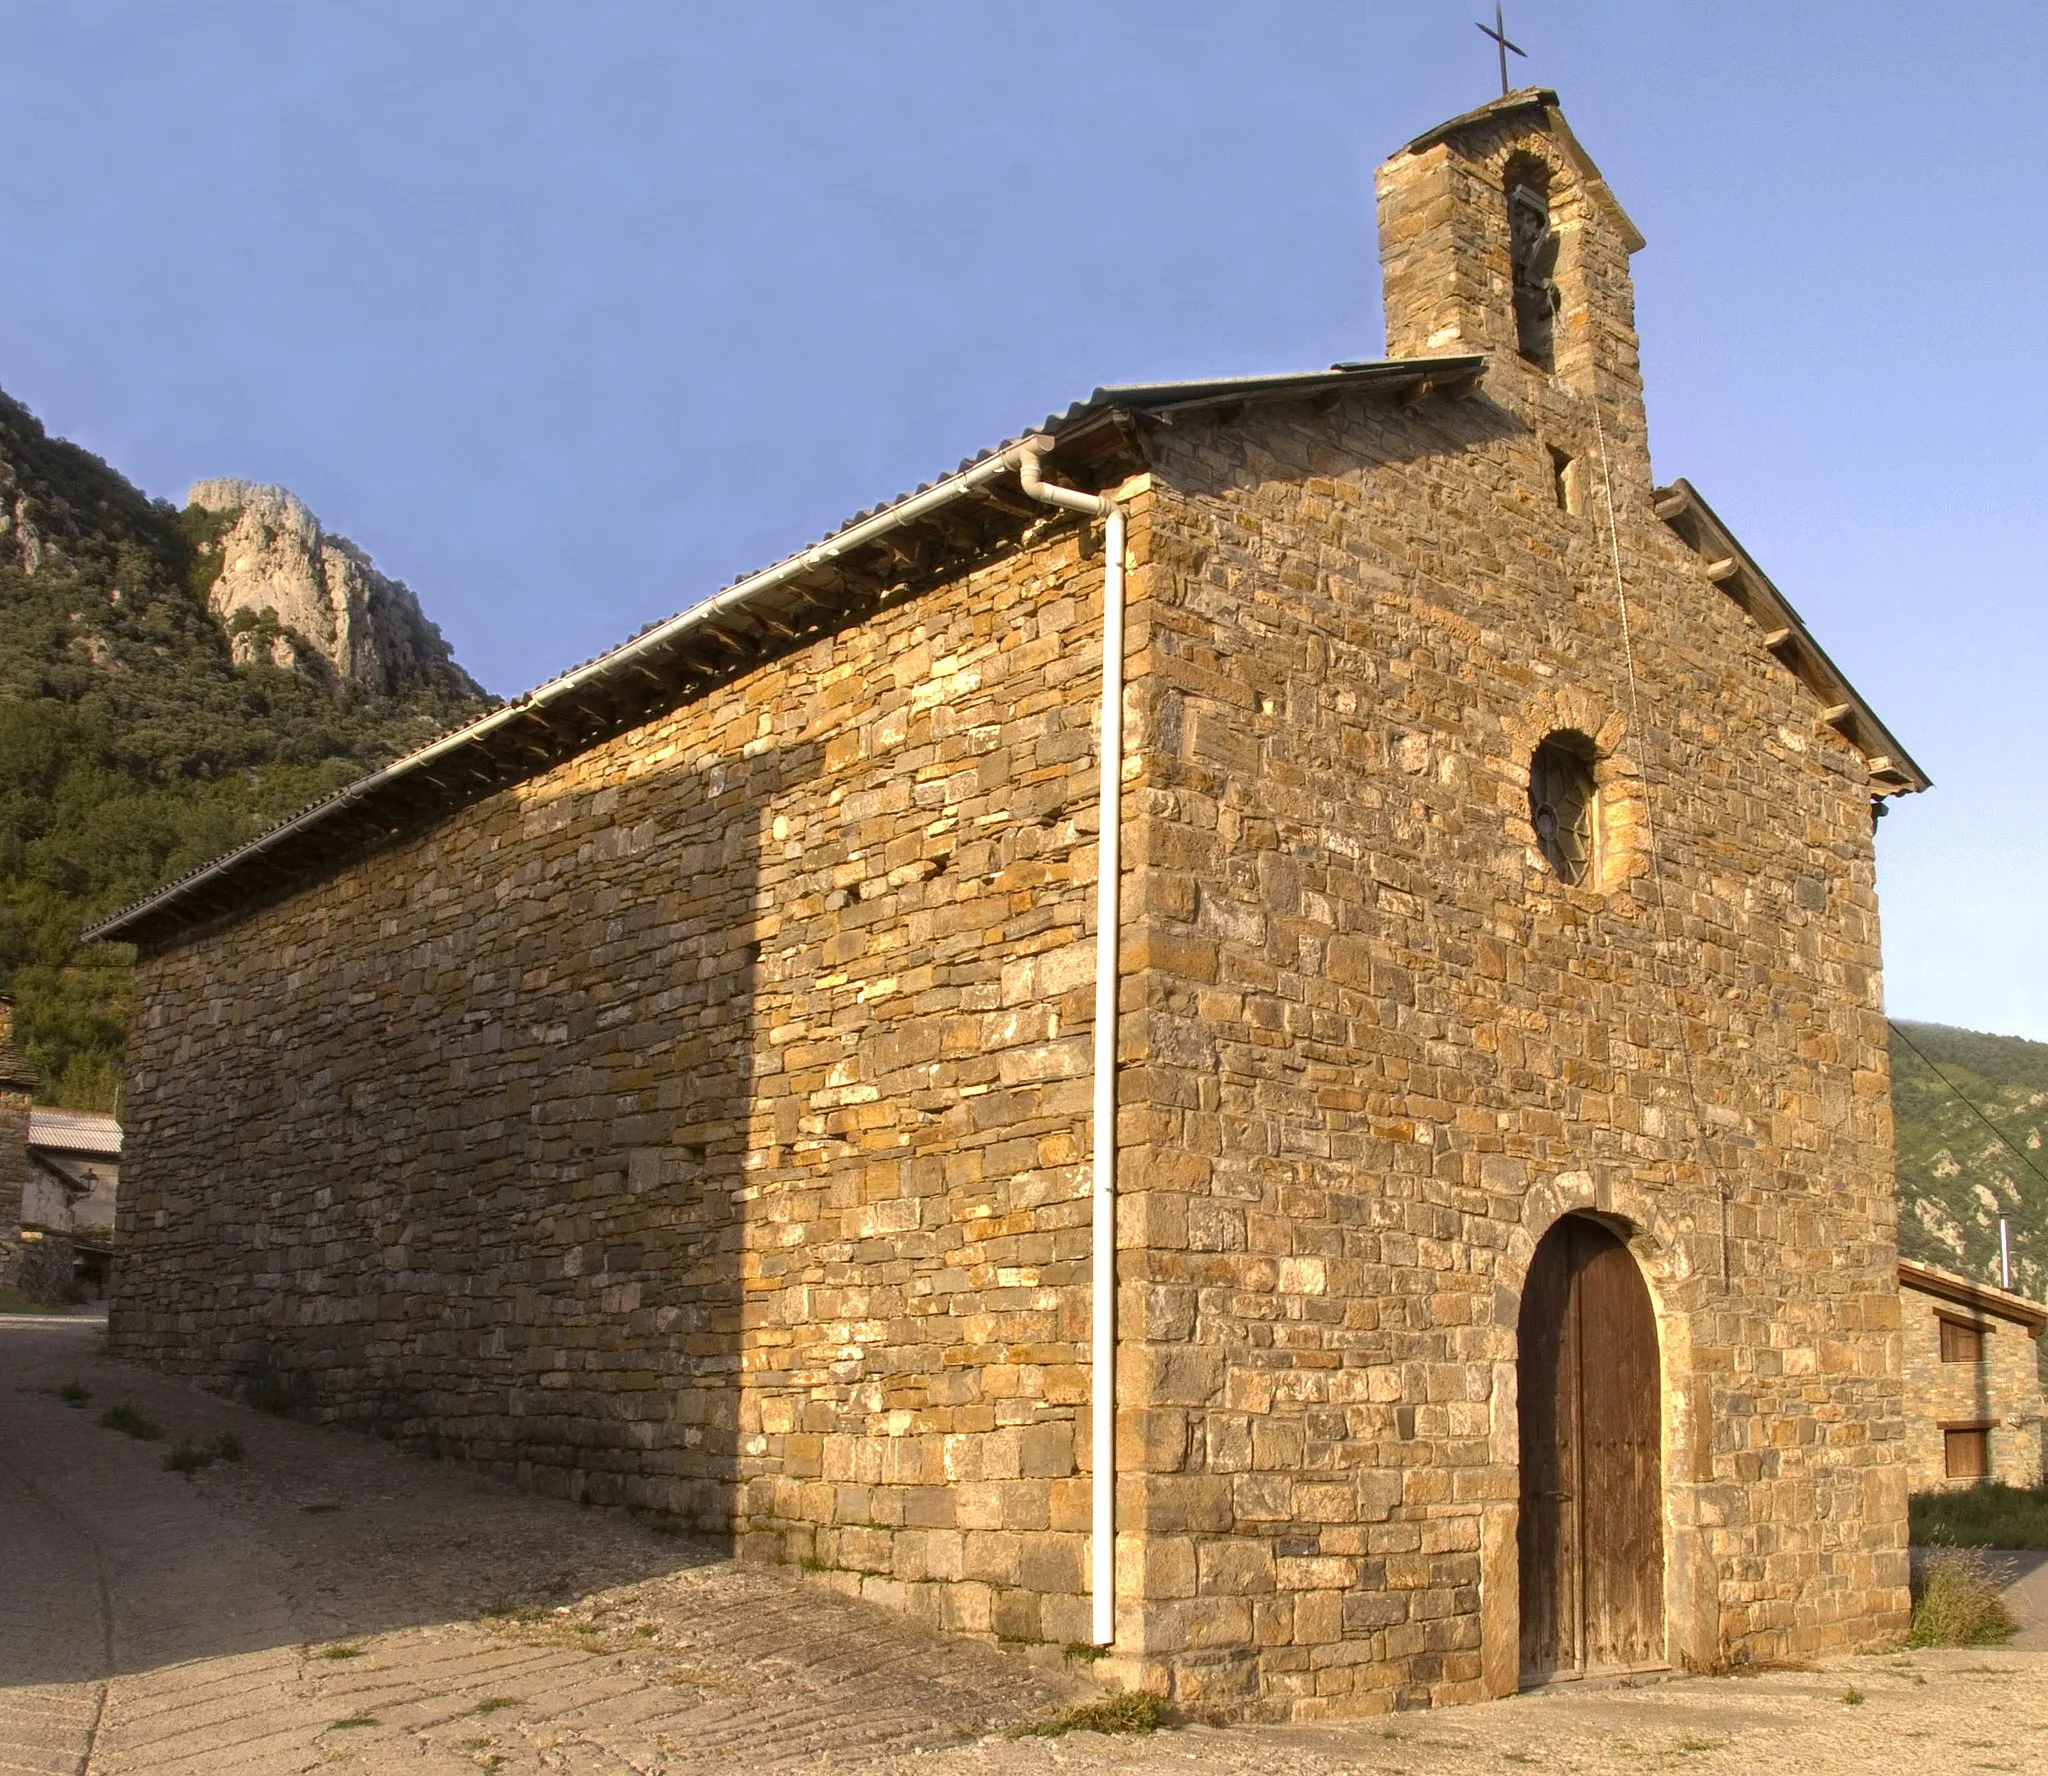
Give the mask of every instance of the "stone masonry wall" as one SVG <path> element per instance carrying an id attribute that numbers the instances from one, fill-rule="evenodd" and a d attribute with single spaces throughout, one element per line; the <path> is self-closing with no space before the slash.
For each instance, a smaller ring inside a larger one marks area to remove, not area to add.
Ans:
<path id="1" fill-rule="evenodd" d="M 1819 1652 L 1903 1622 L 1904 1536 L 1892 1200 L 1869 811 L 1860 765 L 1649 510 L 1643 482 L 1622 490 L 1641 701 L 1632 698 L 1597 536 L 1551 506 L 1540 436 L 1501 406 L 1479 401 L 1403 417 L 1370 408 L 1174 430 L 1174 458 L 1156 477 L 1158 554 L 1140 682 L 1148 730 L 1129 955 L 1142 972 L 1142 1070 L 1123 1089 L 1142 1163 L 1125 1182 L 1125 1356 L 1129 1463 L 1148 1477 L 1127 1520 L 1146 1653 L 1184 1694 L 1247 1697 L 1300 1712 L 1367 1700 L 1448 1701 L 1514 1687 L 1515 1306 L 1532 1245 L 1559 1212 L 1595 1207 L 1626 1227 L 1660 1308 L 1666 1379 L 1669 1581 L 1674 1660 L 1700 1665 Z M 1564 887 L 1543 864 L 1528 823 L 1528 756 L 1560 726 L 1599 736 L 1614 830 L 1602 886 Z M 1649 873 L 1641 801 L 1654 806 L 1662 883 Z"/>
<path id="2" fill-rule="evenodd" d="M 1585 218 L 1576 301 L 1598 310 L 1579 386 L 1498 352 L 1476 399 L 1253 408 L 1154 435 L 1154 547 L 1133 667 L 1142 731 L 1126 998 L 1142 1007 L 1121 1097 L 1135 1159 L 1123 1187 L 1126 1608 L 1136 1670 L 1184 1697 L 1302 1715 L 1463 1700 L 1517 1687 L 1515 1317 L 1533 1244 L 1560 1213 L 1592 1209 L 1627 1235 L 1657 1303 L 1664 1366 L 1667 1612 L 1673 1664 L 1793 1658 L 1870 1641 L 1905 1624 L 1905 1522 L 1890 1135 L 1869 796 L 1863 763 L 1654 512 L 1624 255 Z M 1605 832 L 1593 877 L 1568 888 L 1545 866 L 1528 819 L 1530 753 L 1557 728 L 1595 739 Z M 1610 472 L 1631 629 L 1622 633 L 1602 490 Z M 1489 166 L 1541 139 L 1499 128 L 1468 147 Z"/>
<path id="3" fill-rule="evenodd" d="M 2036 1342 L 2022 1325 L 1907 1288 L 1901 1288 L 1907 1462 L 1913 1491 L 1942 1490 L 1971 1484 L 1947 1477 L 1943 1426 L 1989 1425 L 1990 1478 L 2021 1488 L 2043 1484 L 2043 1393 Z M 1978 1328 L 1983 1334 L 1983 1363 L 1942 1362 L 1939 1323 L 1945 1318 Z"/>
<path id="4" fill-rule="evenodd" d="M 1085 1635 L 1086 1164 L 1101 551 L 1059 517 L 1004 561 L 925 594 L 491 800 L 224 931 L 144 961 L 138 985 L 113 1337 L 121 1353 L 497 1467 L 562 1495 L 666 1511 L 963 1631 L 1066 1642 Z"/>

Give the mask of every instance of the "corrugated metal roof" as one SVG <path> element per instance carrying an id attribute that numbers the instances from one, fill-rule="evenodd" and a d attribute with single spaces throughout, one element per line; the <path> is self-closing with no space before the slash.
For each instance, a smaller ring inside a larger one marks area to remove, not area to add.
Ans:
<path id="1" fill-rule="evenodd" d="M 1323 370 L 1100 388 L 1035 429 L 965 460 L 955 473 L 855 515 L 818 543 L 727 588 L 330 796 L 86 930 L 87 941 L 147 941 L 234 911 L 282 883 L 303 881 L 365 848 L 530 776 L 755 665 L 782 647 L 817 635 L 878 599 L 846 587 L 848 557 L 894 529 L 973 497 L 992 498 L 1015 519 L 990 486 L 1012 470 L 1014 453 L 1028 434 L 1067 440 L 1120 412 L 1166 420 L 1187 409 L 1368 390 L 1392 393 L 1430 385 L 1461 389 L 1475 384 L 1486 366 L 1481 356 L 1348 362 Z"/>
<path id="2" fill-rule="evenodd" d="M 29 1148 L 104 1158 L 119 1158 L 122 1148 L 122 1128 L 114 1115 L 54 1108 L 30 1107 L 28 1139 Z"/>

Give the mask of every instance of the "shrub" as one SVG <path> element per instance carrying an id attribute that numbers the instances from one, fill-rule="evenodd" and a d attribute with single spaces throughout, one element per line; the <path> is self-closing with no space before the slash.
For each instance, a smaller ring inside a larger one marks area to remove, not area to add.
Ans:
<path id="1" fill-rule="evenodd" d="M 130 1405 L 118 1404 L 104 1412 L 99 1421 L 102 1427 L 118 1431 L 138 1440 L 158 1440 L 162 1434 L 161 1429 Z"/>
<path id="2" fill-rule="evenodd" d="M 198 1471 L 212 1464 L 215 1458 L 211 1450 L 195 1446 L 187 1440 L 181 1439 L 177 1445 L 162 1458 L 162 1465 L 165 1470 L 182 1474 L 189 1478 Z"/>
<path id="3" fill-rule="evenodd" d="M 1130 1691 L 1072 1707 L 1045 1721 L 1028 1724 L 1016 1730 L 1015 1737 L 1054 1737 L 1077 1731 L 1089 1731 L 1107 1734 L 1151 1734 L 1166 1722 L 1168 1708 L 1164 1698 L 1150 1692 Z"/>
<path id="4" fill-rule="evenodd" d="M 1912 1647 L 1988 1645 L 2002 1643 L 2015 1631 L 2016 1623 L 2001 1594 L 2000 1576 L 1980 1549 L 1937 1548 L 1928 1555 L 1919 1578 L 1907 1644 Z"/>

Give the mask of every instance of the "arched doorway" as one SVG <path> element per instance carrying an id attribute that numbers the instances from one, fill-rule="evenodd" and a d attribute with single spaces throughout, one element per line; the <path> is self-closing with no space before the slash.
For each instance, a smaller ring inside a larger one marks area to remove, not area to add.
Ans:
<path id="1" fill-rule="evenodd" d="M 1519 1316 L 1520 1487 L 1519 1545 L 1522 1682 L 1663 1665 L 1666 1660 L 1661 1455 L 1661 1386 L 1656 1321 L 1647 1286 L 1622 1240 L 1589 1216 L 1569 1215 L 1557 1222 L 1539 1244 L 1529 1270 Z"/>

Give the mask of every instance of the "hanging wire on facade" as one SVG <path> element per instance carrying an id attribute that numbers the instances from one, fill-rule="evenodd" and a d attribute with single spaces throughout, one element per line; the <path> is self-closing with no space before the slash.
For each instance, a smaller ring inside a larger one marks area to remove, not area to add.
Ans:
<path id="1" fill-rule="evenodd" d="M 1643 821 L 1652 883 L 1656 890 L 1659 927 L 1669 909 L 1649 780 L 1647 738 L 1640 718 L 1640 692 L 1619 543 L 1611 467 L 1597 400 L 1594 411 L 1608 543 L 1628 685 L 1630 737 L 1643 759 L 1642 790 Z M 1702 1107 L 1675 970 L 1667 967 L 1665 984 L 1672 1003 L 1679 1052 L 1692 1113 L 1696 1155 L 1702 1171 L 1715 1170 L 1720 1212 L 1720 1268 L 1724 1294 L 1732 1288 L 1730 1191 L 1725 1176 L 1708 1164 Z M 1653 931 L 1653 977 L 1658 963 L 1666 961 L 1666 941 L 1661 931 Z"/>

